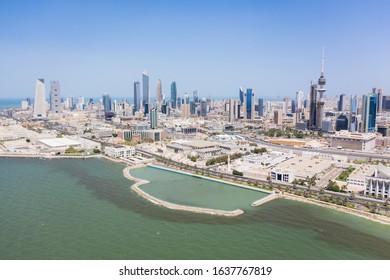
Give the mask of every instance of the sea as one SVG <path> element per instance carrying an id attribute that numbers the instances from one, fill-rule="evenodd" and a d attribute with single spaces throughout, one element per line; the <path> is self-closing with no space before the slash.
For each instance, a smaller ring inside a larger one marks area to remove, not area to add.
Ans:
<path id="1" fill-rule="evenodd" d="M 0 98 L 0 109 L 17 108 L 21 108 L 21 101 L 26 99 L 18 98 L 11 98 L 3 99 L 5 98 Z"/>
<path id="2" fill-rule="evenodd" d="M 257 259 L 316 259 L 390 259 L 390 226 L 330 209 L 289 200 L 277 199 L 255 208 L 248 206 L 250 202 L 265 196 L 266 194 L 149 167 L 130 171 L 132 175 L 149 180 L 151 185 L 143 185 L 144 190 L 171 202 L 226 209 L 242 208 L 246 213 L 237 217 L 222 217 L 167 209 L 149 202 L 130 189 L 133 182 L 123 176 L 124 165 L 100 159 L 18 159 L 0 158 L 0 260 L 53 260 L 93 260 L 104 259 L 153 260 L 166 259 L 170 260 Z"/>

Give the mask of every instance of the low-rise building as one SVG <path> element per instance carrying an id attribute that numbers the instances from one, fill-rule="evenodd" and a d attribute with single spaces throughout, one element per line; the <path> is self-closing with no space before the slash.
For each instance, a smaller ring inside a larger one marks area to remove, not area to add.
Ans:
<path id="1" fill-rule="evenodd" d="M 371 176 L 366 176 L 366 187 L 364 191 L 364 195 L 369 195 L 374 197 L 382 199 L 386 199 L 390 197 L 390 168 L 382 165 L 379 165 L 375 167 L 374 174 Z"/>
<path id="2" fill-rule="evenodd" d="M 330 136 L 331 143 L 331 147 L 347 149 L 361 151 L 368 151 L 375 148 L 375 143 L 376 135 L 372 133 L 352 133 L 345 131 L 341 131 L 334 135 Z"/>
<path id="3" fill-rule="evenodd" d="M 294 173 L 293 171 L 285 169 L 281 169 L 275 168 L 271 170 L 270 175 L 271 180 L 283 182 L 292 183 L 295 178 Z"/>
<path id="4" fill-rule="evenodd" d="M 107 155 L 114 158 L 127 158 L 135 155 L 135 148 L 131 146 L 116 146 L 112 147 L 106 147 L 104 151 L 106 155 Z"/>

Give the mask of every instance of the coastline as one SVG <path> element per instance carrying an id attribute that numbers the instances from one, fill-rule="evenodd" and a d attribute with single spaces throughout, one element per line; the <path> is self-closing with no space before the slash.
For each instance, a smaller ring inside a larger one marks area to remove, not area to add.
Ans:
<path id="1" fill-rule="evenodd" d="M 288 193 L 281 194 L 276 194 L 276 198 L 282 198 L 297 201 L 303 203 L 313 204 L 319 206 L 339 211 L 350 214 L 376 222 L 387 225 L 390 225 L 390 218 L 386 216 L 370 213 L 326 202 L 309 198 L 299 196 Z M 107 156 L 100 154 L 96 155 L 78 156 L 58 156 L 37 154 L 27 155 L 22 155 L 0 154 L 0 158 L 29 158 L 58 159 L 63 158 L 74 159 L 78 159 L 101 158 L 117 163 L 123 163 L 127 165 L 129 164 L 121 160 L 111 158 Z M 254 188 L 233 183 L 226 181 L 210 178 L 196 174 L 179 170 L 172 169 L 165 167 L 155 166 L 158 168 L 163 169 L 174 172 L 184 174 L 190 176 L 194 176 L 205 179 L 214 180 L 223 183 L 232 185 L 236 185 L 240 187 L 245 187 L 249 189 L 265 192 L 274 193 L 266 190 L 261 190 Z M 137 178 L 132 177 L 128 171 L 131 178 L 124 176 L 130 180 L 142 180 Z M 139 168 L 147 165 L 142 166 L 133 167 L 127 166 L 130 168 Z M 139 188 L 136 189 L 140 190 Z"/>
<path id="2" fill-rule="evenodd" d="M 330 209 L 336 210 L 342 212 L 354 215 L 363 218 L 376 222 L 387 225 L 390 225 L 390 218 L 385 216 L 372 213 L 365 212 L 351 208 L 322 201 L 310 198 L 307 198 L 295 195 L 288 193 L 282 193 L 284 194 L 279 194 L 279 197 L 285 199 L 297 201 L 304 203 L 312 204 Z"/>

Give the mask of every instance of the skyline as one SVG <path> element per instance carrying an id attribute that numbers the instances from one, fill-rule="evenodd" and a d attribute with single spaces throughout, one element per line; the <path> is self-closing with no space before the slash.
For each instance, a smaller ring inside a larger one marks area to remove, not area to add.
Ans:
<path id="1" fill-rule="evenodd" d="M 101 96 L 105 91 L 112 96 L 133 97 L 133 83 L 141 80 L 143 70 L 148 69 L 150 88 L 153 94 L 159 78 L 162 82 L 162 93 L 170 97 L 170 83 L 176 80 L 178 97 L 197 90 L 201 96 L 215 98 L 229 97 L 238 98 L 238 87 L 251 88 L 256 92 L 256 98 L 283 97 L 294 97 L 296 92 L 302 90 L 308 95 L 311 81 L 316 82 L 321 72 L 321 61 L 322 47 L 325 46 L 325 74 L 327 78 L 327 97 L 342 94 L 367 94 L 374 87 L 384 88 L 384 95 L 390 86 L 386 73 L 390 58 L 385 52 L 390 46 L 390 40 L 385 37 L 390 20 L 386 17 L 390 9 L 390 4 L 383 1 L 371 1 L 367 3 L 347 1 L 326 3 L 305 1 L 289 2 L 258 3 L 254 1 L 227 2 L 216 1 L 209 3 L 204 1 L 186 2 L 173 1 L 140 3 L 124 1 L 113 4 L 100 1 L 78 3 L 71 1 L 41 1 L 33 3 L 17 1 L 3 4 L 0 10 L 0 75 L 0 98 L 24 98 L 33 96 L 35 79 L 56 80 L 60 81 L 63 96 Z"/>

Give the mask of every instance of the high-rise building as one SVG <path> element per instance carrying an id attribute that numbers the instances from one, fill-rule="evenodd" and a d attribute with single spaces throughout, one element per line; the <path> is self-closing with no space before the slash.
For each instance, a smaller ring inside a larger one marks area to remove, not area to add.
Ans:
<path id="1" fill-rule="evenodd" d="M 157 128 L 157 124 L 158 118 L 157 110 L 158 109 L 154 108 L 150 110 L 150 127 L 151 129 L 155 129 Z"/>
<path id="2" fill-rule="evenodd" d="M 184 118 L 189 118 L 190 114 L 190 106 L 188 102 L 187 98 L 183 98 L 182 100 L 181 98 L 181 117 Z"/>
<path id="3" fill-rule="evenodd" d="M 147 73 L 147 70 L 145 70 L 142 75 L 142 79 L 143 85 L 142 83 L 143 97 L 142 104 L 144 109 L 146 108 L 145 104 L 150 104 L 150 99 L 149 82 L 149 77 Z M 145 111 L 145 114 L 149 113 Z"/>
<path id="4" fill-rule="evenodd" d="M 282 124 L 283 117 L 283 113 L 282 110 L 275 110 L 274 113 L 274 123 L 279 126 L 283 125 Z"/>
<path id="5" fill-rule="evenodd" d="M 242 88 L 240 86 L 239 91 L 239 95 L 240 105 L 243 105 L 244 103 L 244 92 Z"/>
<path id="6" fill-rule="evenodd" d="M 156 102 L 160 103 L 162 100 L 162 86 L 161 81 L 162 80 L 158 79 L 156 89 Z"/>
<path id="7" fill-rule="evenodd" d="M 310 110 L 309 125 L 309 129 L 315 129 L 316 126 L 317 110 L 316 106 L 317 102 L 317 84 L 311 84 L 310 89 Z"/>
<path id="8" fill-rule="evenodd" d="M 304 108 L 304 93 L 303 91 L 299 91 L 297 92 L 296 93 L 296 98 L 295 102 L 296 110 L 298 111 L 300 110 L 301 112 Z"/>
<path id="9" fill-rule="evenodd" d="M 197 90 L 196 90 L 194 91 L 193 92 L 193 100 L 195 103 L 199 103 L 199 99 Z"/>
<path id="10" fill-rule="evenodd" d="M 345 110 L 346 102 L 346 96 L 345 94 L 341 94 L 339 98 L 338 106 L 338 110 L 339 112 L 343 112 Z"/>
<path id="11" fill-rule="evenodd" d="M 228 103 L 228 112 L 229 114 L 228 121 L 232 123 L 233 122 L 237 119 L 239 118 L 239 114 L 240 104 L 239 106 L 240 101 L 235 101 L 237 100 L 230 99 Z"/>
<path id="12" fill-rule="evenodd" d="M 196 114 L 196 105 L 194 101 L 190 101 L 190 114 L 192 115 Z"/>
<path id="13" fill-rule="evenodd" d="M 254 99 L 254 91 L 251 89 L 247 89 L 245 93 L 244 94 L 244 119 L 250 119 L 248 120 L 254 119 L 254 106 L 255 108 Z"/>
<path id="14" fill-rule="evenodd" d="M 339 115 L 336 121 L 336 131 L 345 130 L 349 129 L 348 128 L 348 120 L 347 116 L 342 113 L 343 114 Z"/>
<path id="15" fill-rule="evenodd" d="M 36 82 L 36 86 L 34 104 L 33 115 L 33 119 L 38 120 L 46 119 L 47 118 L 46 109 L 45 88 L 44 79 L 38 79 Z"/>
<path id="16" fill-rule="evenodd" d="M 58 81 L 51 81 L 50 84 L 50 111 L 53 113 L 61 113 L 61 106 L 60 89 L 60 85 Z"/>
<path id="17" fill-rule="evenodd" d="M 355 132 L 358 131 L 357 122 L 357 112 L 358 102 L 358 98 L 355 94 L 355 96 L 351 96 L 350 105 L 350 110 L 349 119 L 348 126 L 349 124 L 349 129 L 347 129 L 351 132 Z"/>
<path id="18" fill-rule="evenodd" d="M 172 108 L 176 108 L 177 98 L 177 91 L 176 82 L 172 82 L 171 87 L 171 106 Z"/>
<path id="19" fill-rule="evenodd" d="M 377 113 L 381 113 L 383 108 L 383 90 L 380 88 L 373 88 L 373 94 L 377 95 Z"/>
<path id="20" fill-rule="evenodd" d="M 207 101 L 204 99 L 202 99 L 200 103 L 201 107 L 200 105 L 200 115 L 203 117 L 207 117 Z"/>
<path id="21" fill-rule="evenodd" d="M 291 113 L 296 113 L 296 107 L 295 100 L 291 100 Z"/>
<path id="22" fill-rule="evenodd" d="M 141 107 L 140 90 L 140 83 L 141 82 L 138 81 L 134 82 L 134 112 L 140 111 Z"/>
<path id="23" fill-rule="evenodd" d="M 262 98 L 259 98 L 258 101 L 258 115 L 261 117 L 265 116 L 264 115 L 264 102 Z"/>
<path id="24" fill-rule="evenodd" d="M 362 106 L 362 131 L 360 131 L 364 133 L 369 132 L 375 132 L 376 127 L 376 123 L 377 101 L 377 95 L 371 94 L 366 94 L 368 95 L 363 95 Z"/>
<path id="25" fill-rule="evenodd" d="M 102 100 L 104 108 L 104 112 L 106 113 L 111 111 L 112 109 L 112 104 L 111 99 L 109 94 L 105 93 L 104 95 L 103 93 Z"/>
<path id="26" fill-rule="evenodd" d="M 382 101 L 382 110 L 386 111 L 390 111 L 390 96 L 383 96 Z"/>

